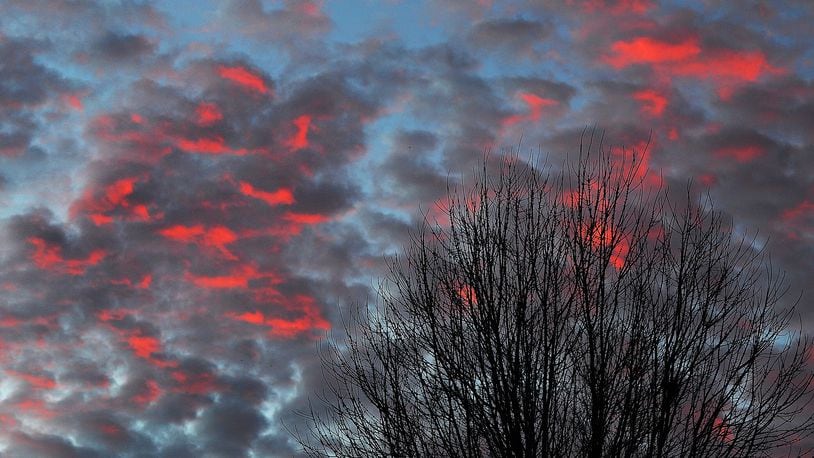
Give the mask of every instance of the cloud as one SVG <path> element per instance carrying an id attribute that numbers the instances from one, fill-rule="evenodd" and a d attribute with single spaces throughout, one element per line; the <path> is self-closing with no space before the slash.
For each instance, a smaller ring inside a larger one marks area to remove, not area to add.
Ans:
<path id="1" fill-rule="evenodd" d="M 770 249 L 796 289 L 808 283 L 812 270 L 813 179 L 811 33 L 805 26 L 813 11 L 791 2 L 738 9 L 702 3 L 682 7 L 627 0 L 517 4 L 502 2 L 403 2 L 405 17 L 420 18 L 405 28 L 352 22 L 362 12 L 393 14 L 375 1 L 338 9 L 320 2 L 227 2 L 211 14 L 144 2 L 8 1 L 0 4 L 0 139 L 3 211 L 0 226 L 0 446 L 3 454 L 50 456 L 289 456 L 297 453 L 281 423 L 301 425 L 294 411 L 325 386 L 314 345 L 329 331 L 341 338 L 340 316 L 350 304 L 371 298 L 373 280 L 386 273 L 386 255 L 399 253 L 424 213 L 442 219 L 447 187 L 465 182 L 488 150 L 493 156 L 519 144 L 521 157 L 546 161 L 556 170 L 576 149 L 586 126 L 597 125 L 619 158 L 629 158 L 635 148 L 646 165 L 647 186 L 682 186 L 689 180 L 709 189 L 718 204 L 744 227 L 755 227 L 774 241 Z M 350 23 L 359 32 L 345 38 Z"/>
<path id="2" fill-rule="evenodd" d="M 212 26 L 264 43 L 270 44 L 289 53 L 301 53 L 294 61 L 304 60 L 307 54 L 312 58 L 315 54 L 315 42 L 323 38 L 333 28 L 333 20 L 325 13 L 323 2 L 318 0 L 309 0 L 303 1 L 285 0 L 279 8 L 267 9 L 261 0 L 236 1 L 230 0 L 222 5 Z"/>
<path id="3" fill-rule="evenodd" d="M 71 82 L 54 71 L 37 62 L 36 57 L 47 48 L 46 44 L 38 40 L 2 38 L 0 42 L 0 59 L 4 63 L 0 68 L 0 156 L 21 156 L 31 152 L 36 132 L 44 128 L 38 116 L 46 102 L 54 100 L 61 105 L 71 101 L 72 92 L 78 89 L 79 85 Z"/>
<path id="4" fill-rule="evenodd" d="M 95 42 L 92 47 L 93 53 L 98 53 L 102 59 L 109 61 L 120 63 L 124 61 L 128 61 L 137 60 L 155 51 L 155 45 L 142 35 L 130 34 L 122 34 L 112 31 L 108 31 Z"/>
<path id="5" fill-rule="evenodd" d="M 519 18 L 509 19 L 502 18 L 481 21 L 474 25 L 469 35 L 473 45 L 482 48 L 514 53 L 520 56 L 532 57 L 535 51 L 551 32 L 550 27 L 538 21 Z"/>

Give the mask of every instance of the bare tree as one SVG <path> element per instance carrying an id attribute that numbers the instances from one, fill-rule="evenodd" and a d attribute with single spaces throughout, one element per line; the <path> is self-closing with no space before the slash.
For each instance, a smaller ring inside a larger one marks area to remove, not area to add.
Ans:
<path id="1" fill-rule="evenodd" d="M 311 428 L 297 436 L 307 453 L 314 456 L 381 457 L 695 456 L 767 456 L 797 447 L 811 429 L 812 376 L 806 360 L 810 340 L 792 329 L 793 307 L 783 301 L 788 286 L 752 239 L 736 236 L 725 218 L 708 205 L 695 203 L 690 191 L 677 203 L 664 191 L 645 187 L 641 165 L 608 152 L 582 153 L 575 165 L 557 173 L 527 165 L 514 156 L 501 160 L 496 172 L 484 165 L 470 191 L 450 191 L 449 224 L 426 223 L 404 256 L 392 263 L 391 275 L 381 286 L 377 303 L 362 310 L 344 342 L 329 342 L 323 355 L 328 393 L 307 415 Z"/>

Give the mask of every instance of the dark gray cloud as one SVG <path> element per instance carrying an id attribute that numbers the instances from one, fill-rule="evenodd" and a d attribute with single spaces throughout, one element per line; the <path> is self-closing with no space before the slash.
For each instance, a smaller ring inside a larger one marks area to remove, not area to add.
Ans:
<path id="1" fill-rule="evenodd" d="M 118 62 L 137 60 L 144 56 L 154 52 L 155 48 L 154 44 L 148 39 L 142 35 L 132 34 L 122 34 L 112 31 L 108 31 L 95 42 L 92 48 L 92 52 L 99 54 L 101 58 L 109 61 Z"/>
<path id="2" fill-rule="evenodd" d="M 539 49 L 551 32 L 551 27 L 539 21 L 520 18 L 498 18 L 479 22 L 472 27 L 469 38 L 474 46 L 483 49 L 489 49 L 511 53 L 523 57 L 534 57 L 535 50 Z"/>

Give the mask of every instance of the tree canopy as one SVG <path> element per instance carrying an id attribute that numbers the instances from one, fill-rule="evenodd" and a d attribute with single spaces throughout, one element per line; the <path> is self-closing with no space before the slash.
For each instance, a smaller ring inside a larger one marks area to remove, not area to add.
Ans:
<path id="1" fill-rule="evenodd" d="M 345 341 L 329 341 L 323 356 L 329 389 L 307 414 L 313 428 L 299 433 L 299 439 L 308 454 L 350 457 L 397 456 L 506 457 L 579 456 L 764 456 L 799 447 L 812 427 L 810 343 L 794 326 L 794 304 L 781 272 L 772 269 L 768 256 L 749 237 L 737 234 L 725 216 L 714 209 L 708 197 L 699 201 L 689 187 L 677 193 L 647 184 L 641 164 L 606 151 L 590 153 L 581 149 L 575 164 L 558 169 L 529 165 L 515 156 L 506 156 L 477 171 L 473 187 L 450 188 L 447 221 L 426 221 L 403 256 L 393 261 L 389 277 L 381 284 L 377 303 L 360 308 Z"/>

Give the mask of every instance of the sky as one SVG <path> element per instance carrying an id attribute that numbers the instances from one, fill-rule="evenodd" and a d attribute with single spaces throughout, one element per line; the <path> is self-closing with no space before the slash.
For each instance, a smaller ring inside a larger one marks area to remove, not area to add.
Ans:
<path id="1" fill-rule="evenodd" d="M 297 448 L 286 429 L 303 423 L 298 414 L 323 387 L 317 348 L 328 332 L 342 333 L 342 313 L 352 304 L 370 301 L 390 257 L 402 250 L 424 211 L 433 216 L 445 201 L 447 186 L 469 176 L 487 151 L 508 151 L 558 164 L 578 150 L 581 132 L 595 126 L 620 158 L 637 150 L 649 187 L 679 189 L 691 181 L 707 190 L 717 209 L 730 215 L 737 233 L 754 235 L 756 248 L 768 244 L 773 266 L 786 272 L 793 297 L 804 291 L 799 306 L 804 327 L 814 321 L 814 113 L 814 3 L 807 1 L 745 1 L 555 0 L 549 1 L 431 0 L 241 1 L 219 0 L 1 0 L 0 5 L 0 455 L 16 457 L 267 457 L 296 455 Z"/>

